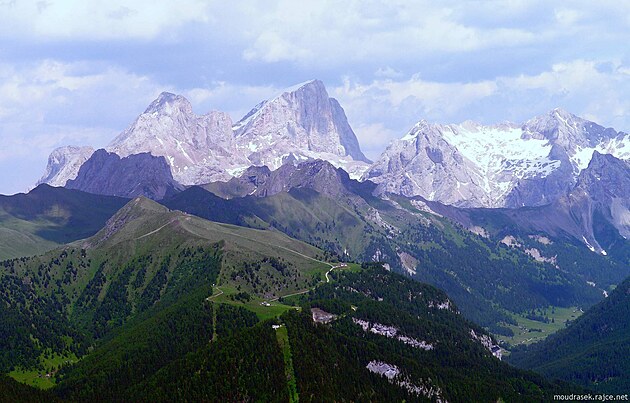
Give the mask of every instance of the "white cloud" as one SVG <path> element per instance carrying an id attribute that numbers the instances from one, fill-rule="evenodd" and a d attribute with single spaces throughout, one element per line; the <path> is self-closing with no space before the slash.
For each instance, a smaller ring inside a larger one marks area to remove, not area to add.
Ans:
<path id="1" fill-rule="evenodd" d="M 4 111 L 3 123 L 12 122 L 40 122 L 60 124 L 113 125 L 129 117 L 127 109 L 144 105 L 165 88 L 147 77 L 127 72 L 119 68 L 85 63 L 67 63 L 51 60 L 44 60 L 33 64 L 21 65 L 0 64 L 0 110 Z"/>
<path id="2" fill-rule="evenodd" d="M 437 52 L 442 53 L 474 51 L 491 47 L 500 47 L 526 44 L 536 40 L 537 34 L 524 29 L 515 29 L 503 27 L 491 28 L 482 28 L 462 23 L 453 9 L 429 1 L 413 2 L 396 1 L 392 2 L 365 2 L 356 0 L 346 2 L 342 5 L 332 1 L 317 1 L 297 2 L 282 0 L 271 6 L 266 2 L 257 4 L 262 8 L 252 7 L 251 12 L 257 18 L 245 17 L 248 21 L 247 33 L 251 43 L 242 53 L 246 60 L 259 60 L 267 62 L 290 61 L 321 64 L 367 60 L 377 57 L 392 61 L 421 56 L 426 52 Z M 460 7 L 455 2 L 452 7 Z"/>
<path id="3" fill-rule="evenodd" d="M 579 21 L 582 17 L 582 13 L 574 9 L 564 8 L 559 8 L 561 9 L 556 9 L 554 14 L 556 19 L 561 25 L 568 26 L 572 25 Z"/>
<path id="4" fill-rule="evenodd" d="M 627 78 L 627 68 L 616 61 L 604 61 L 575 60 L 570 62 L 554 64 L 550 70 L 536 75 L 523 75 L 511 78 L 502 78 L 498 80 L 506 94 L 511 94 L 516 104 L 520 97 L 522 109 L 523 93 L 535 91 L 539 100 L 539 104 L 547 107 L 561 106 L 579 115 L 586 116 L 601 124 L 612 126 L 619 130 L 628 131 L 630 127 L 630 99 L 626 96 L 630 91 L 630 83 Z M 601 68 L 606 65 L 606 69 Z"/>
<path id="5" fill-rule="evenodd" d="M 7 37 L 33 36 L 47 39 L 64 38 L 87 40 L 95 40 L 125 38 L 149 39 L 155 37 L 167 29 L 175 28 L 187 23 L 208 21 L 208 9 L 210 2 L 199 0 L 166 1 L 162 0 L 136 0 L 132 2 L 119 0 L 99 1 L 68 0 L 49 2 L 30 0 L 22 0 L 0 4 L 0 31 Z"/>
<path id="6" fill-rule="evenodd" d="M 630 92 L 629 69 L 617 61 L 602 61 L 574 60 L 569 62 L 553 64 L 548 70 L 536 74 L 498 77 L 494 79 L 471 82 L 451 82 L 447 83 L 424 80 L 417 75 L 406 80 L 378 79 L 366 84 L 347 78 L 343 85 L 330 89 L 331 94 L 340 100 L 362 144 L 371 150 L 370 156 L 374 157 L 374 149 L 383 149 L 392 138 L 400 137 L 415 123 L 421 119 L 442 123 L 458 123 L 469 119 L 489 123 L 511 120 L 518 123 L 557 107 L 562 107 L 573 113 L 605 126 L 628 132 L 630 128 L 630 99 L 626 96 Z"/>
<path id="7" fill-rule="evenodd" d="M 497 90 L 497 84 L 492 81 L 486 81 L 467 83 L 444 83 L 424 80 L 418 76 L 414 76 L 409 79 L 398 81 L 390 79 L 376 80 L 368 84 L 363 84 L 346 79 L 343 86 L 332 88 L 331 93 L 340 100 L 352 122 L 357 121 L 359 125 L 367 123 L 371 125 L 379 123 L 388 125 L 389 130 L 398 131 L 400 137 L 404 131 L 417 121 L 424 118 L 437 121 L 461 116 L 461 112 L 471 105 L 483 99 L 493 96 Z"/>
<path id="8" fill-rule="evenodd" d="M 370 124 L 361 123 L 352 126 L 360 144 L 362 150 L 368 158 L 374 160 L 378 158 L 384 150 L 384 145 L 385 145 L 394 140 L 401 137 L 401 133 L 386 126 L 382 123 L 374 123 Z"/>

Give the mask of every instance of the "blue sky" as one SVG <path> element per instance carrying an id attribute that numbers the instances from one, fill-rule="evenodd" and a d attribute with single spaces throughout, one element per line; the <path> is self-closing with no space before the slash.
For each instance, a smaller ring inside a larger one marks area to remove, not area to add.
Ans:
<path id="1" fill-rule="evenodd" d="M 543 1 L 527 0 L 489 1 L 240 1 L 236 2 L 184 0 L 87 1 L 83 0 L 48 1 L 0 0 L 0 194 L 10 194 L 27 190 L 43 173 L 49 152 L 62 144 L 104 146 L 135 119 L 162 90 L 186 95 L 198 114 L 214 109 L 229 112 L 236 121 L 254 105 L 284 87 L 319 77 L 343 106 L 367 156 L 375 158 L 392 139 L 400 137 L 419 119 L 443 123 L 455 123 L 470 119 L 489 124 L 506 120 L 520 122 L 558 106 L 578 115 L 626 132 L 630 129 L 630 1 Z"/>

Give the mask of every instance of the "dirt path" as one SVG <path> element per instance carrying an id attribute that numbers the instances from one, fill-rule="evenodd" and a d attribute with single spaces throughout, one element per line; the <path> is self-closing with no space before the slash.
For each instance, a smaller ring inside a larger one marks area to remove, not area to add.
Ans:
<path id="1" fill-rule="evenodd" d="M 347 265 L 346 263 L 342 263 L 337 265 L 334 265 L 330 263 L 326 263 L 332 266 L 331 267 L 325 274 L 326 282 L 328 283 L 330 282 L 329 273 L 333 271 L 331 270 L 337 269 L 335 268 L 347 267 Z"/>
<path id="2" fill-rule="evenodd" d="M 268 302 L 272 302 L 276 301 L 280 298 L 284 298 L 293 296 L 297 295 L 301 295 L 307 293 L 313 289 L 314 288 L 310 288 L 298 292 L 286 295 L 280 296 L 274 298 L 269 300 Z"/>
<path id="3" fill-rule="evenodd" d="M 297 295 L 301 295 L 307 293 L 315 288 L 316 287 L 312 287 L 301 291 L 286 295 L 276 297 L 272 299 L 268 300 L 268 302 L 272 302 L 276 301 L 280 298 L 284 298 L 293 296 Z M 329 273 L 333 270 L 337 268 L 343 267 L 347 267 L 347 264 L 343 263 L 336 265 L 326 262 L 321 262 L 331 266 L 331 268 L 325 273 L 326 283 L 329 283 L 330 281 Z"/>
<path id="4" fill-rule="evenodd" d="M 215 286 L 214 288 L 215 288 L 220 292 L 218 293 L 213 295 L 206 298 L 206 300 L 210 301 L 210 300 L 214 299 L 219 296 L 223 294 L 224 293 L 220 288 Z"/>
<path id="5" fill-rule="evenodd" d="M 214 231 L 234 236 L 240 238 L 245 239 L 252 242 L 258 243 L 272 247 L 279 248 L 312 261 L 332 266 L 332 264 L 324 261 L 319 260 L 284 246 L 270 243 L 261 241 L 262 240 L 247 237 L 233 232 L 225 229 L 221 229 L 215 228 Z M 197 235 L 204 236 L 199 234 Z"/>
<path id="6" fill-rule="evenodd" d="M 135 238 L 135 240 L 138 240 L 143 238 L 154 234 L 158 232 L 167 226 L 174 222 L 178 220 L 178 218 L 176 218 L 169 221 L 169 222 L 154 230 L 145 234 Z"/>

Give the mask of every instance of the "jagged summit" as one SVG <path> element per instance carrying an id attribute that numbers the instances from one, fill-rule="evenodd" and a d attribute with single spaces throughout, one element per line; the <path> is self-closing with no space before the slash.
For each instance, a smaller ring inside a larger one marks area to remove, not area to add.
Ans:
<path id="1" fill-rule="evenodd" d="M 285 164 L 293 164 L 312 159 L 321 159 L 329 161 L 337 167 L 342 167 L 355 177 L 359 177 L 367 168 L 369 162 L 360 149 L 356 136 L 349 125 L 345 113 L 337 101 L 329 97 L 323 83 L 318 80 L 310 80 L 285 90 L 258 105 L 235 125 L 227 113 L 212 111 L 203 115 L 196 115 L 186 97 L 167 92 L 161 93 L 133 123 L 107 146 L 106 150 L 123 157 L 141 153 L 147 153 L 165 158 L 175 179 L 185 185 L 203 184 L 216 181 L 228 180 L 251 166 L 267 166 L 273 170 Z M 70 179 L 74 179 L 81 165 L 90 157 L 92 151 L 86 152 L 64 151 L 65 158 L 52 158 L 46 174 L 41 181 L 62 186 Z"/>
<path id="2" fill-rule="evenodd" d="M 43 176 L 35 185 L 38 185 L 46 183 L 52 186 L 59 187 L 65 186 L 68 180 L 75 179 L 81 165 L 90 158 L 94 151 L 92 147 L 65 146 L 57 148 L 50 154 L 46 170 Z"/>
<path id="3" fill-rule="evenodd" d="M 421 196 L 429 200 L 466 207 L 510 207 L 533 206 L 551 203 L 572 188 L 580 172 L 586 168 L 594 151 L 613 155 L 621 159 L 630 160 L 630 136 L 585 120 L 562 109 L 558 108 L 533 118 L 520 125 L 508 122 L 492 125 L 483 125 L 469 120 L 460 124 L 440 125 L 421 120 L 402 138 L 393 142 L 362 178 L 379 182 L 379 193 L 391 192 L 410 196 Z"/>
<path id="4" fill-rule="evenodd" d="M 147 108 L 144 112 L 144 114 L 159 113 L 172 113 L 176 110 L 189 114 L 192 113 L 192 105 L 185 97 L 168 92 L 162 92 Z"/>
<path id="5" fill-rule="evenodd" d="M 234 124 L 233 129 L 237 130 L 248 123 L 255 114 L 262 109 L 264 105 L 277 99 L 281 97 L 286 94 L 290 94 L 304 89 L 305 87 L 312 86 L 316 86 L 325 91 L 324 85 L 320 80 L 313 79 L 301 83 L 284 89 L 274 96 L 266 100 L 264 100 L 259 103 L 237 122 Z"/>
<path id="6" fill-rule="evenodd" d="M 289 151 L 300 160 L 308 158 L 322 158 L 315 153 L 330 154 L 328 160 L 346 157 L 357 161 L 370 162 L 360 150 L 356 136 L 349 125 L 345 113 L 337 101 L 329 96 L 323 83 L 318 80 L 312 80 L 284 90 L 280 94 L 260 103 L 233 126 L 238 142 L 251 151 L 251 158 L 255 164 L 268 166 L 276 170 L 282 163 L 282 159 Z M 278 145 L 281 145 L 282 156 L 276 151 Z"/>

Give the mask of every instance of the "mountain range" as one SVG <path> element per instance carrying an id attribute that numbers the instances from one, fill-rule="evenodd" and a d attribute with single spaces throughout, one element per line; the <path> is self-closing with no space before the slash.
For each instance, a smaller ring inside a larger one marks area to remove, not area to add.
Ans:
<path id="1" fill-rule="evenodd" d="M 53 151 L 41 183 L 28 194 L 0 197 L 0 257 L 0 320 L 0 371 L 27 384 L 53 388 L 48 397 L 72 400 L 282 400 L 401 400 L 468 401 L 473 397 L 491 401 L 549 400 L 552 394 L 589 388 L 615 392 L 628 383 L 605 329 L 625 329 L 625 322 L 605 312 L 625 306 L 623 297 L 630 271 L 630 135 L 600 126 L 559 109 L 522 123 L 440 125 L 421 121 L 372 163 L 365 157 L 341 107 L 316 79 L 285 90 L 258 105 L 234 124 L 228 114 L 214 111 L 198 116 L 184 97 L 164 92 L 105 149 L 69 146 Z M 575 355 L 594 343 L 582 337 L 594 326 L 604 329 L 594 355 Z M 513 364 L 582 386 L 552 381 L 499 362 L 504 353 Z M 0 377 L 0 386 L 13 394 L 41 396 Z M 609 362 L 615 371 L 600 371 Z"/>
<path id="2" fill-rule="evenodd" d="M 241 401 L 255 398 L 278 401 L 344 398 L 348 400 L 468 400 L 481 397 L 491 400 L 543 399 L 568 390 L 568 385 L 549 382 L 536 375 L 511 367 L 497 359 L 499 349 L 495 339 L 479 326 L 464 319 L 446 293 L 384 270 L 380 265 L 330 265 L 323 262 L 324 252 L 274 231 L 256 230 L 207 221 L 178 211 L 172 211 L 145 198 L 135 198 L 119 210 L 97 234 L 36 257 L 5 261 L 2 267 L 0 369 L 29 383 L 43 381 L 27 369 L 55 375 L 49 397 L 72 401 L 101 400 L 135 400 L 168 401 L 184 399 Z M 17 396 L 39 395 L 1 379 L 0 387 Z"/>
<path id="3" fill-rule="evenodd" d="M 542 205 L 554 202 L 574 186 L 581 171 L 587 167 L 595 151 L 612 155 L 625 160 L 630 159 L 630 135 L 600 126 L 571 114 L 561 109 L 555 109 L 546 114 L 534 118 L 520 125 L 508 122 L 496 125 L 487 126 L 468 121 L 458 125 L 441 125 L 420 121 L 402 139 L 394 141 L 377 161 L 373 164 L 363 177 L 380 184 L 379 191 L 412 196 L 421 196 L 427 200 L 463 207 L 506 207 L 511 208 Z"/>
<path id="4" fill-rule="evenodd" d="M 52 152 L 47 170 L 40 182 L 109 195 L 132 197 L 140 194 L 158 200 L 191 185 L 207 185 L 241 177 L 251 167 L 266 167 L 270 172 L 287 165 L 296 165 L 307 160 L 324 160 L 348 172 L 351 178 L 375 183 L 374 195 L 387 198 L 390 193 L 462 208 L 506 208 L 541 207 L 542 216 L 550 217 L 547 223 L 526 219 L 541 224 L 532 228 L 552 233 L 567 233 L 598 253 L 608 253 L 597 239 L 594 221 L 610 223 L 623 239 L 627 238 L 630 212 L 625 201 L 630 192 L 626 182 L 615 185 L 615 179 L 606 174 L 598 176 L 600 200 L 592 205 L 589 190 L 585 190 L 585 172 L 592 161 L 603 155 L 615 157 L 619 162 L 614 171 L 627 176 L 628 167 L 622 162 L 630 160 L 630 134 L 603 127 L 558 108 L 521 124 L 505 123 L 488 126 L 469 121 L 458 125 L 441 125 L 420 121 L 402 138 L 393 142 L 373 164 L 365 157 L 339 103 L 329 96 L 321 80 L 312 80 L 287 89 L 276 96 L 259 104 L 234 125 L 227 114 L 213 111 L 201 116 L 195 114 L 190 103 L 181 96 L 163 93 L 124 131 L 106 147 L 109 158 L 89 147 L 63 147 Z M 614 196 L 603 196 L 604 190 L 616 188 Z M 159 159 L 139 157 L 147 152 Z M 614 165 L 609 158 L 605 164 Z"/>
<path id="5" fill-rule="evenodd" d="M 373 164 L 365 157 L 339 103 L 329 96 L 322 82 L 314 80 L 286 89 L 276 96 L 257 105 L 235 124 L 226 113 L 213 111 L 201 116 L 195 114 L 189 101 L 178 95 L 163 93 L 124 131 L 107 146 L 106 150 L 124 157 L 145 152 L 167 159 L 174 179 L 184 185 L 197 185 L 226 180 L 239 175 L 250 166 L 267 166 L 272 171 L 287 163 L 295 164 L 308 159 L 322 159 L 346 170 L 353 178 L 372 181 L 379 184 L 378 193 L 393 193 L 409 196 L 420 196 L 427 200 L 462 207 L 516 207 L 545 205 L 554 202 L 573 188 L 581 171 L 587 167 L 594 152 L 612 155 L 622 160 L 630 160 L 630 135 L 603 127 L 561 109 L 556 109 L 521 124 L 507 122 L 490 126 L 468 121 L 460 124 L 440 125 L 421 120 L 402 138 L 393 142 Z M 46 172 L 39 182 L 64 187 L 69 179 L 75 179 L 81 166 L 94 151 L 91 147 L 62 147 L 51 154 Z"/>
<path id="6" fill-rule="evenodd" d="M 260 103 L 238 122 L 234 124 L 227 113 L 213 111 L 201 116 L 195 114 L 189 101 L 183 97 L 169 93 L 163 93 L 124 131 L 111 142 L 105 149 L 122 157 L 143 153 L 164 157 L 170 166 L 174 180 L 185 185 L 203 184 L 219 180 L 226 180 L 253 165 L 264 165 L 275 170 L 284 164 L 312 159 L 324 159 L 358 176 L 366 169 L 368 161 L 361 151 L 356 137 L 348 123 L 344 111 L 336 100 L 329 97 L 322 82 L 313 80 L 286 90 L 273 98 Z M 39 182 L 64 187 L 68 180 L 75 179 L 81 166 L 94 151 L 91 147 L 63 147 L 54 151 L 50 158 L 46 173 Z"/>

